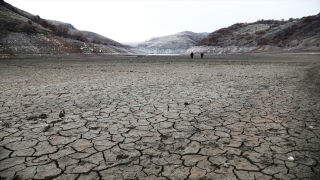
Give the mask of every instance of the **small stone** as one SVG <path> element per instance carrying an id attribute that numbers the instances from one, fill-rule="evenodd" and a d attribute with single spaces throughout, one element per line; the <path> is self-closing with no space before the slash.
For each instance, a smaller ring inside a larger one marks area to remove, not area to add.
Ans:
<path id="1" fill-rule="evenodd" d="M 294 159 L 291 155 L 290 157 L 289 155 L 288 160 L 293 161 L 294 161 Z"/>
<path id="2" fill-rule="evenodd" d="M 310 130 L 311 129 L 315 128 L 313 126 L 309 126 Z"/>
<path id="3" fill-rule="evenodd" d="M 224 167 L 228 168 L 230 165 L 230 163 L 224 163 Z"/>

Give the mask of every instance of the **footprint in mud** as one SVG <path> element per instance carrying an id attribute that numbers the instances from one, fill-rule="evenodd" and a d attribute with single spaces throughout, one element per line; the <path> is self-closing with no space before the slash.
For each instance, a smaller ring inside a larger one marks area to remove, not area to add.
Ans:
<path id="1" fill-rule="evenodd" d="M 252 147 L 250 146 L 246 146 L 243 142 L 239 148 L 241 151 L 251 151 L 252 149 Z"/>
<path id="2" fill-rule="evenodd" d="M 168 139 L 170 136 L 161 134 L 160 137 L 164 140 Z"/>
<path id="3" fill-rule="evenodd" d="M 179 147 L 175 150 L 185 150 L 185 147 L 181 147 L 183 146 Z"/>
<path id="4" fill-rule="evenodd" d="M 215 163 L 212 164 L 210 165 L 217 169 L 220 169 L 220 166 L 217 164 L 213 164 Z"/>
<path id="5" fill-rule="evenodd" d="M 267 130 L 273 132 L 278 132 L 278 130 L 273 128 Z"/>
<path id="6" fill-rule="evenodd" d="M 9 128 L 11 125 L 12 124 L 5 122 L 7 123 L 2 124 L 3 127 Z"/>
<path id="7" fill-rule="evenodd" d="M 219 145 L 215 143 L 209 142 L 209 146 L 213 148 L 219 148 Z"/>
<path id="8" fill-rule="evenodd" d="M 263 136 L 268 137 L 268 135 L 269 135 L 267 131 L 260 131 L 254 135 L 259 136 Z"/>
<path id="9" fill-rule="evenodd" d="M 263 156 L 258 159 L 260 159 L 260 163 L 266 165 L 273 165 L 274 163 L 272 157 L 269 157 Z"/>
<path id="10" fill-rule="evenodd" d="M 119 154 L 121 155 L 117 155 L 116 159 L 125 159 L 129 157 L 128 155 L 124 154 Z"/>
<path id="11" fill-rule="evenodd" d="M 290 141 L 286 143 L 287 146 L 291 146 L 291 147 L 295 146 L 295 142 L 294 141 Z"/>
<path id="12" fill-rule="evenodd" d="M 27 120 L 31 121 L 35 121 L 38 120 L 38 116 L 29 116 L 31 117 L 27 117 Z"/>

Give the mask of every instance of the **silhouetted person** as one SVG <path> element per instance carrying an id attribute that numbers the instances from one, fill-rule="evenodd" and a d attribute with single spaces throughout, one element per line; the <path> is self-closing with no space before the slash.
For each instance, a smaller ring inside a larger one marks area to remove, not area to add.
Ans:
<path id="1" fill-rule="evenodd" d="M 202 51 L 201 56 L 202 59 L 204 55 L 204 54 Z"/>
<path id="2" fill-rule="evenodd" d="M 190 55 L 191 56 L 192 60 L 194 55 L 192 51 Z"/>
<path id="3" fill-rule="evenodd" d="M 59 117 L 61 118 L 65 117 L 65 111 L 63 109 L 61 112 L 60 110 Z"/>

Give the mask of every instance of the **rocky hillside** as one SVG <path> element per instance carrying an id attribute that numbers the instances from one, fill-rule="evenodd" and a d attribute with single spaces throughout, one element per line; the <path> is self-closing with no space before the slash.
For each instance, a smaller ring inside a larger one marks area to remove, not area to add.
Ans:
<path id="1" fill-rule="evenodd" d="M 266 45 L 281 48 L 296 47 L 319 46 L 320 42 L 320 12 L 318 15 L 305 17 L 296 19 L 290 19 L 286 21 L 270 20 L 260 20 L 256 22 L 252 23 L 238 23 L 228 27 L 220 29 L 212 33 L 207 37 L 198 42 L 196 46 L 216 46 L 220 47 L 239 46 L 261 47 Z"/>
<path id="2" fill-rule="evenodd" d="M 152 54 L 181 54 L 191 47 L 192 47 L 198 42 L 202 39 L 209 35 L 208 33 L 196 33 L 188 31 L 184 31 L 176 34 L 165 36 L 152 38 L 142 43 L 140 43 L 134 46 L 134 48 L 143 53 Z"/>
<path id="3" fill-rule="evenodd" d="M 70 24 L 64 23 L 58 21 L 46 20 L 37 15 L 36 16 L 12 6 L 2 0 L 0 0 L 0 54 L 4 55 L 21 54 L 63 54 L 72 53 L 89 54 L 94 53 L 117 54 L 123 54 L 134 53 L 127 46 L 105 37 L 98 34 L 86 31 L 80 31 L 78 30 Z"/>

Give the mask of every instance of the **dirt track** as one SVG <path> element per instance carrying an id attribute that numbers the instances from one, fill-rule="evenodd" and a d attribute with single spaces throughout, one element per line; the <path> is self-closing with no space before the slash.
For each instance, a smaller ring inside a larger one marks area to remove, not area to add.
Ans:
<path id="1" fill-rule="evenodd" d="M 209 56 L 202 60 L 198 58 L 191 60 L 188 56 L 92 57 L 72 57 L 20 58 L 0 60 L 0 178 L 45 179 L 208 179 L 320 179 L 320 109 L 319 74 L 320 64 L 319 55 L 251 55 Z"/>

